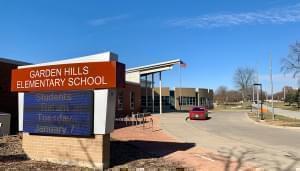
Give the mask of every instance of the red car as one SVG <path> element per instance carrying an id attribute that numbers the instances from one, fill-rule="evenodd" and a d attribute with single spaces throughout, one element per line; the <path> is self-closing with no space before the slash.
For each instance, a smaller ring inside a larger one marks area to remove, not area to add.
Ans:
<path id="1" fill-rule="evenodd" d="M 197 106 L 199 107 L 193 107 L 192 110 L 189 111 L 189 119 L 193 120 L 194 119 L 207 119 L 208 117 L 208 112 L 207 108 L 206 108 L 202 106 Z"/>

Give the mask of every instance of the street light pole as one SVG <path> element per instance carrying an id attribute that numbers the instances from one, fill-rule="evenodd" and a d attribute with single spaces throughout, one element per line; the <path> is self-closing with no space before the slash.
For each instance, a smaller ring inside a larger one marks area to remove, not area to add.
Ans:
<path id="1" fill-rule="evenodd" d="M 263 97 L 262 92 L 263 94 L 262 89 L 262 84 L 260 83 L 256 83 L 252 85 L 256 86 L 260 86 L 260 97 L 261 103 L 261 107 L 260 111 L 261 109 L 260 114 L 260 119 L 263 120 L 264 120 L 263 109 Z"/>
<path id="2" fill-rule="evenodd" d="M 251 108 L 251 112 L 253 112 L 254 98 L 255 98 L 254 95 L 254 86 L 252 86 L 252 91 L 253 89 L 252 95 L 252 99 Z"/>

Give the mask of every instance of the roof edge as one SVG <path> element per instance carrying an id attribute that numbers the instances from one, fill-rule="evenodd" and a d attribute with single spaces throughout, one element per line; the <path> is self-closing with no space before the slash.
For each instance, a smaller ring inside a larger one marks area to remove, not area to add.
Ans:
<path id="1" fill-rule="evenodd" d="M 30 65 L 31 63 L 20 61 L 12 59 L 4 58 L 0 57 L 0 62 L 12 64 L 20 66 L 25 65 Z"/>

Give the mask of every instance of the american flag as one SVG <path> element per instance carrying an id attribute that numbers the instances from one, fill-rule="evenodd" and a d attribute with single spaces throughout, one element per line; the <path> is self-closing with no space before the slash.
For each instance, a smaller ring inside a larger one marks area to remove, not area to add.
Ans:
<path id="1" fill-rule="evenodd" d="M 180 61 L 180 67 L 185 68 L 187 67 L 187 64 L 182 61 Z"/>

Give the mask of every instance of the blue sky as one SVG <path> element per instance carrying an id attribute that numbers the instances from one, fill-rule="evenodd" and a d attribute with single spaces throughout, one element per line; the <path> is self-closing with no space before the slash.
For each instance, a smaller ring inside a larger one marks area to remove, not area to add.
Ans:
<path id="1" fill-rule="evenodd" d="M 119 55 L 119 60 L 127 65 L 127 68 L 180 58 L 186 62 L 188 66 L 182 70 L 182 87 L 205 87 L 215 89 L 221 85 L 225 85 L 229 88 L 235 88 L 232 80 L 233 74 L 237 67 L 249 66 L 257 69 L 264 87 L 269 91 L 269 55 L 273 57 L 273 67 L 275 90 L 281 89 L 283 85 L 289 85 L 296 86 L 296 81 L 289 76 L 283 76 L 280 72 L 280 60 L 288 54 L 290 44 L 300 41 L 300 2 L 295 0 L 253 0 L 249 1 L 239 0 L 223 1 L 212 0 L 202 1 L 178 0 L 162 1 L 158 0 L 148 1 L 131 0 L 123 1 L 109 1 L 91 0 L 87 1 L 69 0 L 45 0 L 41 1 L 35 0 L 20 1 L 12 0 L 6 1 L 0 0 L 0 56 L 3 57 L 36 63 L 81 56 L 108 51 L 113 51 Z M 175 66 L 174 70 L 163 73 L 163 85 L 172 87 L 179 86 L 179 68 Z"/>

